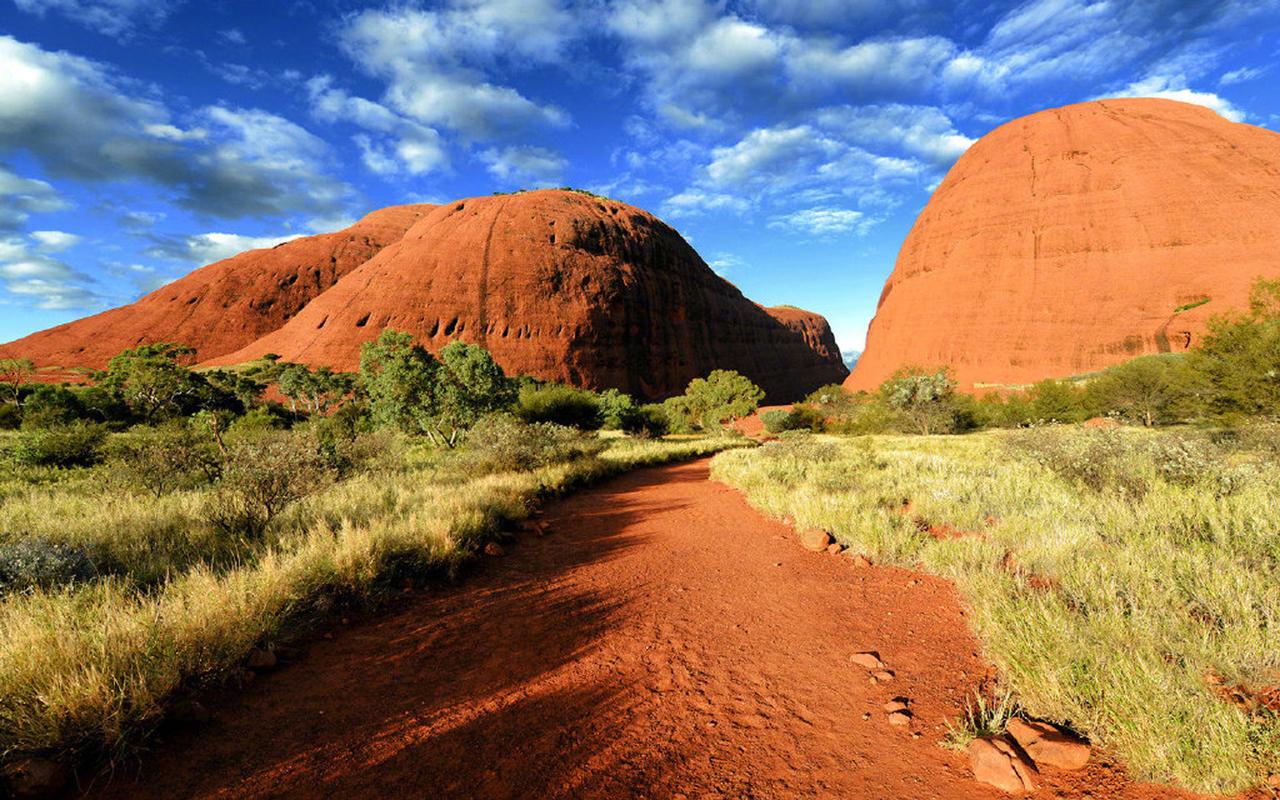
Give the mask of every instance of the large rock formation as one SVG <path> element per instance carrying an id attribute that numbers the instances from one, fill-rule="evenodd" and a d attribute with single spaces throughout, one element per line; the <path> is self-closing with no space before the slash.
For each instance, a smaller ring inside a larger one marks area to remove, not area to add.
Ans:
<path id="1" fill-rule="evenodd" d="M 1157 99 L 1100 100 L 1041 112 L 1004 124 L 977 142 L 954 166 L 919 217 L 904 244 L 869 330 L 867 347 L 846 384 L 853 389 L 873 389 L 901 365 L 949 365 L 964 388 L 1018 385 L 1093 371 L 1145 353 L 1184 351 L 1198 340 L 1210 315 L 1246 306 L 1248 290 L 1257 277 L 1280 277 L 1280 135 L 1257 127 L 1229 122 L 1204 107 Z"/>
<path id="2" fill-rule="evenodd" d="M 343 231 L 296 239 L 269 249 L 252 250 L 201 268 L 149 294 L 134 303 L 36 333 L 0 347 L 0 357 L 26 357 L 43 366 L 101 368 L 120 351 L 142 344 L 167 341 L 194 346 L 200 359 L 216 357 L 246 345 L 277 328 L 348 273 L 393 242 L 434 206 L 408 205 L 386 208 L 370 214 Z"/>
<path id="3" fill-rule="evenodd" d="M 647 212 L 621 203 L 577 192 L 548 190 L 468 199 L 437 207 L 394 243 L 324 292 L 277 330 L 210 363 L 232 364 L 273 352 L 288 360 L 356 369 L 361 346 L 388 327 L 409 332 L 435 351 L 454 338 L 486 346 L 506 370 L 598 389 L 614 387 L 648 399 L 677 393 L 693 378 L 717 368 L 735 369 L 752 378 L 775 400 L 791 400 L 824 383 L 841 380 L 847 375 L 830 329 L 821 317 L 793 308 L 763 309 L 715 274 L 678 233 Z"/>

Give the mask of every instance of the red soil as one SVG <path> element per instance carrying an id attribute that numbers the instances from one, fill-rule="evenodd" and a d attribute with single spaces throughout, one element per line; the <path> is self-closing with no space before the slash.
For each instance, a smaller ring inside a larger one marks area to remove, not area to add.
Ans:
<path id="1" fill-rule="evenodd" d="M 122 351 L 142 344 L 169 341 L 193 346 L 202 360 L 238 349 L 283 324 L 318 295 L 390 243 L 396 241 L 420 217 L 433 207 L 425 204 L 388 207 L 372 213 L 345 230 L 298 239 L 267 249 L 252 250 L 201 268 L 149 294 L 134 303 L 36 333 L 0 347 L 0 357 L 25 357 L 42 366 L 104 368 L 110 358 Z M 52 382 L 49 372 L 41 374 L 40 380 Z"/>
<path id="2" fill-rule="evenodd" d="M 315 642 L 299 662 L 264 677 L 215 711 L 214 721 L 197 732 L 174 735 L 142 762 L 140 775 L 119 774 L 92 793 L 100 797 L 293 797 L 572 798 L 697 797 L 997 798 L 1004 795 L 971 779 L 966 757 L 937 745 L 972 689 L 990 676 L 950 583 L 896 568 L 855 568 L 849 558 L 803 551 L 790 528 L 762 518 L 734 491 L 709 481 L 706 461 L 637 471 L 556 504 L 546 514 L 550 535 L 521 541 L 502 558 L 488 558 L 463 584 L 413 595 L 395 612 L 340 630 L 333 640 Z M 1080 773 L 1042 772 L 1036 797 L 1169 798 L 1188 795 L 1129 782 L 1103 753 Z M 896 675 L 890 683 L 873 683 L 850 656 L 876 650 Z M 883 705 L 899 695 L 909 698 L 913 721 L 906 729 L 889 725 Z"/>
<path id="3" fill-rule="evenodd" d="M 963 388 L 1027 384 L 1041 379 L 1087 373 L 1145 353 L 1184 351 L 1201 339 L 1209 316 L 1246 307 L 1249 288 L 1258 276 L 1280 278 L 1280 135 L 1267 129 L 1229 122 L 1204 107 L 1157 99 L 1126 99 L 1090 102 L 1044 111 L 1006 123 L 981 139 L 962 156 L 933 195 L 905 241 L 869 330 L 867 347 L 846 384 L 851 389 L 874 389 L 898 367 L 950 365 Z"/>
<path id="4" fill-rule="evenodd" d="M 389 327 L 411 333 L 434 352 L 455 338 L 485 346 L 508 373 L 521 373 L 595 389 L 616 388 L 650 400 L 681 392 L 690 380 L 718 368 L 737 370 L 751 378 L 772 397 L 787 401 L 847 375 L 832 333 L 822 317 L 796 308 L 761 308 L 712 271 L 677 232 L 649 213 L 625 204 L 572 191 L 546 190 L 469 199 L 437 207 L 392 245 L 317 298 L 281 328 L 210 363 L 233 365 L 274 351 L 289 360 L 353 370 L 358 366 L 361 346 Z"/>

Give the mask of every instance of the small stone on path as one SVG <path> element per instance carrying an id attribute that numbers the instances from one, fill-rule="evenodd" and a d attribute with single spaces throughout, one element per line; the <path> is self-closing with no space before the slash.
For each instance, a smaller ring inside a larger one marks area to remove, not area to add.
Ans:
<path id="1" fill-rule="evenodd" d="M 1085 767 L 1090 755 L 1090 746 L 1079 738 L 1048 723 L 1014 718 L 1008 725 L 1008 732 L 1018 744 L 1037 765 L 1047 765 L 1066 770 L 1076 770 Z"/>
<path id="2" fill-rule="evenodd" d="M 977 738 L 971 742 L 967 750 L 975 779 L 1009 793 L 1021 794 L 1036 790 L 1033 778 L 1035 771 L 1034 765 L 1009 741 L 1003 737 Z"/>
<path id="3" fill-rule="evenodd" d="M 488 542 L 484 548 L 484 553 L 487 555 L 496 557 L 505 555 L 505 549 L 499 544 L 495 542 Z"/>
<path id="4" fill-rule="evenodd" d="M 269 670 L 275 668 L 278 663 L 277 656 L 273 650 L 265 648 L 256 648 L 250 651 L 246 661 L 246 666 L 252 670 Z"/>
<path id="5" fill-rule="evenodd" d="M 839 555 L 843 550 L 842 546 L 838 543 L 831 543 L 827 548 L 827 552 L 832 555 Z"/>
<path id="6" fill-rule="evenodd" d="M 827 549 L 832 542 L 830 534 L 824 530 L 815 528 L 802 531 L 797 534 L 799 540 L 801 544 L 805 549 L 816 552 L 820 552 Z"/>
<path id="7" fill-rule="evenodd" d="M 17 798 L 40 798 L 53 796 L 66 786 L 70 779 L 71 773 L 67 765 L 47 759 L 39 758 L 21 758 L 5 766 L 3 770 L 3 775 L 10 791 Z"/>
<path id="8" fill-rule="evenodd" d="M 909 725 L 913 715 L 908 711 L 904 710 L 900 710 L 889 714 L 888 719 L 889 723 L 897 727 L 904 727 Z"/>
<path id="9" fill-rule="evenodd" d="M 887 666 L 880 658 L 878 652 L 870 651 L 853 654 L 850 658 L 851 663 L 865 668 L 869 670 L 878 670 L 883 669 Z"/>
<path id="10" fill-rule="evenodd" d="M 885 712 L 892 713 L 899 711 L 905 711 L 908 709 L 909 699 L 904 697 L 897 697 L 883 705 Z"/>

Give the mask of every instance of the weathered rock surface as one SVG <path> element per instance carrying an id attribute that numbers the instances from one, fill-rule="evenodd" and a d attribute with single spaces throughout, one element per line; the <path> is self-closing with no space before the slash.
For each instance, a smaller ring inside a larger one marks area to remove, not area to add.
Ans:
<path id="1" fill-rule="evenodd" d="M 993 786 L 1007 793 L 1022 794 L 1034 791 L 1034 765 L 1019 751 L 1013 743 L 1003 737 L 974 739 L 967 749 L 975 779 Z"/>
<path id="2" fill-rule="evenodd" d="M 764 309 L 714 273 L 676 231 L 648 213 L 625 204 L 571 191 L 546 190 L 509 195 L 472 198 L 434 208 L 398 241 L 364 263 L 273 332 L 212 362 L 229 365 L 274 352 L 289 360 L 353 370 L 358 364 L 360 347 L 388 327 L 410 332 L 434 352 L 454 338 L 485 346 L 509 373 L 522 373 L 591 388 L 618 388 L 645 399 L 679 393 L 691 379 L 719 368 L 734 369 L 750 377 L 773 398 L 790 400 L 847 375 L 829 327 L 820 316 L 792 308 Z"/>
<path id="3" fill-rule="evenodd" d="M 146 343 L 173 341 L 196 347 L 198 359 L 212 358 L 239 349 L 280 326 L 352 270 L 401 237 L 408 228 L 433 207 L 429 205 L 403 205 L 375 211 L 345 230 L 297 239 L 272 248 L 253 250 L 207 265 L 147 295 L 132 304 L 52 328 L 0 346 L 0 357 L 26 357 L 43 366 L 102 368 L 120 351 Z"/>
<path id="4" fill-rule="evenodd" d="M 1007 731 L 1037 766 L 1046 765 L 1068 770 L 1082 769 L 1086 764 L 1090 755 L 1090 746 L 1079 738 L 1048 723 L 1015 718 L 1009 722 Z"/>
<path id="5" fill-rule="evenodd" d="M 1160 99 L 1101 100 L 1044 111 L 1006 123 L 979 140 L 957 162 L 920 215 L 904 243 L 869 330 L 867 347 L 845 386 L 872 390 L 901 365 L 950 365 L 963 388 L 1017 385 L 1094 371 L 1144 353 L 1184 351 L 1198 341 L 1211 314 L 1245 307 L 1249 288 L 1256 278 L 1280 276 L 1280 133 L 1227 121 L 1206 108 Z"/>
<path id="6" fill-rule="evenodd" d="M 3 766 L 3 779 L 13 796 L 17 798 L 44 798 L 54 796 L 67 785 L 71 777 L 71 771 L 67 765 L 47 759 L 39 758 L 22 758 Z"/>

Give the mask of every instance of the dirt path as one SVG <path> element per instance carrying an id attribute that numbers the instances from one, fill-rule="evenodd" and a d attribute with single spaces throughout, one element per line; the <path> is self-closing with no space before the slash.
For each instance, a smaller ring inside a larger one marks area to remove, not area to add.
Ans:
<path id="1" fill-rule="evenodd" d="M 988 671 L 948 583 L 895 568 L 856 568 L 845 558 L 806 552 L 795 544 L 790 529 L 762 518 L 734 491 L 707 480 L 707 461 L 637 471 L 549 507 L 550 536 L 521 540 L 504 557 L 488 559 L 460 585 L 423 593 L 389 615 L 337 631 L 335 639 L 316 641 L 299 662 L 266 676 L 216 710 L 214 721 L 196 732 L 169 738 L 134 776 L 117 775 L 99 794 L 117 797 L 275 797 L 572 798 L 701 797 L 987 798 L 1004 796 L 971 780 L 965 757 L 936 746 L 967 694 Z M 1080 774 L 1043 774 L 1038 797 L 1174 797 L 1173 792 L 1132 785 L 1101 759 Z M 875 649 L 897 674 L 890 684 L 874 684 L 849 655 Z M 882 705 L 899 694 L 911 698 L 915 721 L 908 730 L 889 726 Z"/>

